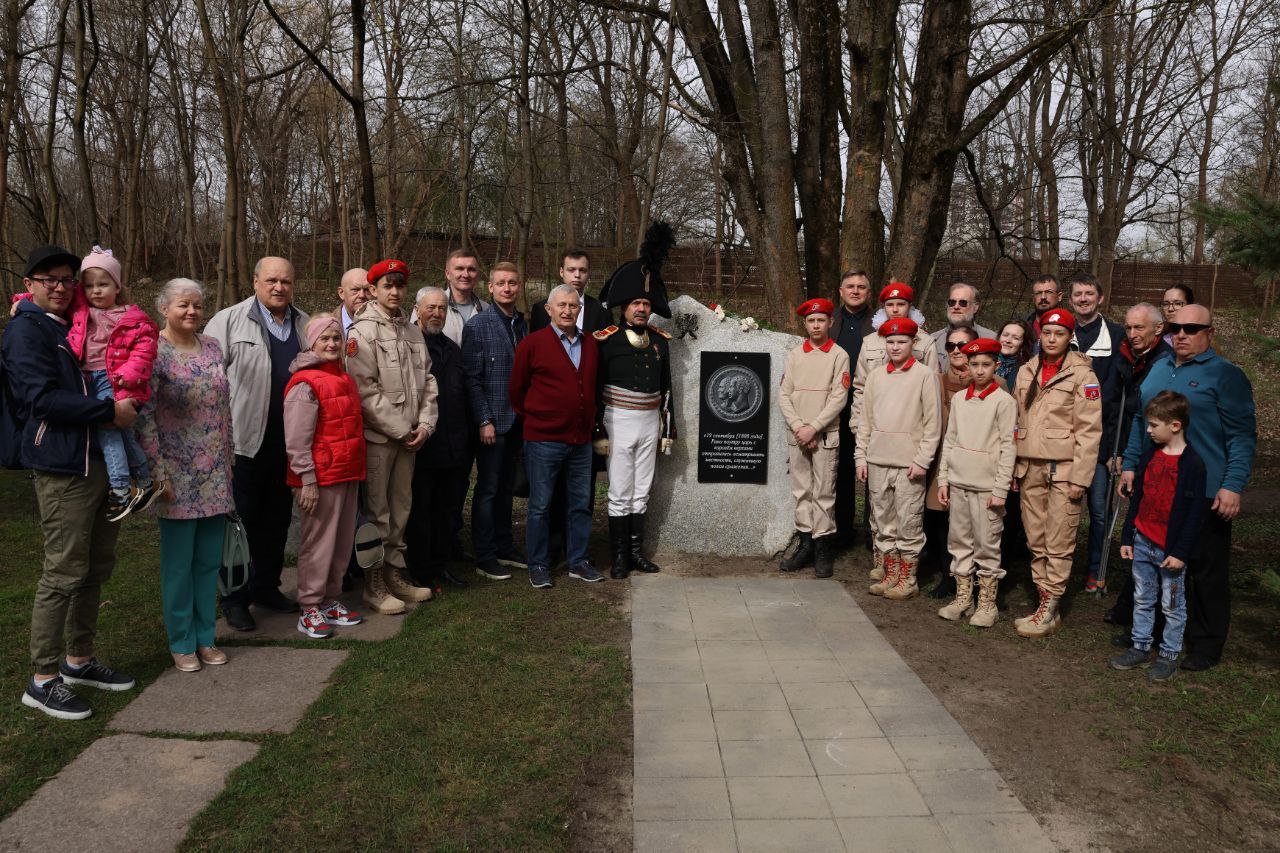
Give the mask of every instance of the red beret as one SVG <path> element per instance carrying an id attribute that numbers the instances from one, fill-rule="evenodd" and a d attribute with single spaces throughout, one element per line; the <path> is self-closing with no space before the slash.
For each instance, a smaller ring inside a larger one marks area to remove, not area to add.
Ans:
<path id="1" fill-rule="evenodd" d="M 887 337 L 893 335 L 901 335 L 914 338 L 918 331 L 918 327 L 916 323 L 909 318 L 899 318 L 887 320 L 879 327 L 878 333 L 883 337 Z"/>
<path id="2" fill-rule="evenodd" d="M 367 280 L 369 284 L 374 285 L 380 279 L 389 273 L 393 272 L 402 274 L 407 280 L 410 275 L 410 270 L 404 262 L 393 259 L 385 259 L 374 265 L 367 273 Z"/>
<path id="3" fill-rule="evenodd" d="M 796 308 L 797 315 L 801 317 L 806 317 L 813 314 L 821 313 L 830 316 L 834 314 L 835 308 L 833 301 L 825 298 L 814 298 L 803 303 Z"/>
<path id="4" fill-rule="evenodd" d="M 914 294 L 913 289 L 909 285 L 899 282 L 892 282 L 882 290 L 879 297 L 880 302 L 884 302 L 890 299 L 904 299 L 911 303 L 914 298 Z"/>
<path id="5" fill-rule="evenodd" d="M 1073 314 L 1067 310 L 1056 308 L 1046 311 L 1040 318 L 1040 325 L 1042 328 L 1047 325 L 1059 325 L 1071 331 L 1075 330 L 1075 320 Z"/>
<path id="6" fill-rule="evenodd" d="M 998 356 L 1001 351 L 1001 345 L 996 339 L 986 338 L 978 338 L 965 345 L 960 350 L 966 355 L 988 354 L 989 355 Z"/>

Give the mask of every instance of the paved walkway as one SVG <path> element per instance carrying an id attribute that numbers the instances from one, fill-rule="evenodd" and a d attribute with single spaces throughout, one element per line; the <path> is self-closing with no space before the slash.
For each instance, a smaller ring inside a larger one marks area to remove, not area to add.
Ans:
<path id="1" fill-rule="evenodd" d="M 809 850 L 998 851 L 1051 850 L 1054 846 L 978 748 L 837 583 L 807 579 L 683 578 L 666 574 L 632 578 L 635 766 L 634 799 L 636 853 L 660 850 L 701 851 Z"/>

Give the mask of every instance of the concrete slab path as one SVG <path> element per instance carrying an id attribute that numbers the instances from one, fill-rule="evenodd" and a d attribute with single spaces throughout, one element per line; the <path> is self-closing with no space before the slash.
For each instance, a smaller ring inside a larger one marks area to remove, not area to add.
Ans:
<path id="1" fill-rule="evenodd" d="M 0 851 L 127 851 L 133 853 L 174 850 L 186 835 L 189 823 L 221 789 L 231 771 L 257 754 L 258 745 L 241 741 L 192 741 L 117 734 L 96 741 L 0 824 Z"/>
<path id="2" fill-rule="evenodd" d="M 842 586 L 832 581 L 779 578 L 687 578 L 664 574 L 632 577 L 635 851 L 927 851 L 1053 850 L 1047 836 L 958 723 L 874 627 Z"/>
<path id="3" fill-rule="evenodd" d="M 335 637 L 347 640 L 376 641 L 384 640 L 396 635 L 404 624 L 405 617 L 419 605 L 407 603 L 405 614 L 396 616 L 378 614 L 369 609 L 362 600 L 362 587 L 358 583 L 353 589 L 340 595 L 340 600 L 347 606 L 363 615 L 367 621 L 357 626 L 335 628 Z M 284 614 L 254 607 L 252 611 L 257 627 L 255 631 L 244 632 L 231 629 L 220 616 L 216 625 L 216 640 L 289 640 L 308 639 L 297 631 L 298 613 Z M 281 592 L 291 599 L 296 599 L 296 567 L 288 566 L 281 573 Z M 313 641 L 320 645 L 327 641 Z"/>
<path id="4" fill-rule="evenodd" d="M 289 732 L 325 688 L 332 673 L 347 655 L 347 651 L 328 649 L 300 649 L 281 647 L 230 647 L 225 650 L 229 659 L 224 666 L 207 666 L 195 674 L 169 669 L 116 715 L 108 725 L 110 729 L 135 732 L 161 732 L 197 734 Z"/>

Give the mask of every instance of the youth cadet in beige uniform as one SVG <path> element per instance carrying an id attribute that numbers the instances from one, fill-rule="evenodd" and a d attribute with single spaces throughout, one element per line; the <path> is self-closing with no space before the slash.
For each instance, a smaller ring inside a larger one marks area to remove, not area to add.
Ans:
<path id="1" fill-rule="evenodd" d="M 1014 432 L 1017 422 L 1017 406 L 1012 396 L 996 383 L 995 372 L 1001 344 L 993 338 L 978 338 L 961 347 L 968 361 L 971 383 L 952 397 L 937 477 L 939 502 L 949 509 L 948 549 L 953 559 L 951 571 L 956 580 L 956 600 L 938 611 L 940 617 L 956 622 L 971 610 L 973 599 L 973 578 L 976 572 L 980 588 L 978 605 L 969 624 L 978 627 L 991 627 L 998 619 L 996 596 L 999 580 L 1005 576 L 1000 554 L 1006 500 L 1016 458 Z"/>
<path id="2" fill-rule="evenodd" d="M 415 454 L 435 431 L 437 420 L 437 383 L 429 369 L 430 363 L 423 335 L 417 326 L 409 323 L 403 305 L 410 270 L 402 261 L 387 259 L 375 265 L 367 275 L 375 296 L 360 311 L 350 330 L 346 350 L 346 366 L 360 393 L 367 448 L 367 475 L 365 493 L 365 514 L 377 527 L 384 545 L 384 563 L 366 571 L 364 601 L 378 613 L 403 613 L 405 601 L 423 601 L 431 598 L 431 589 L 415 586 L 406 572 L 404 535 L 411 506 Z"/>
<path id="3" fill-rule="evenodd" d="M 1089 357 L 1067 349 L 1076 323 L 1070 310 L 1054 308 L 1040 316 L 1040 351 L 1021 367 L 1017 375 L 1015 395 L 1018 405 L 1017 458 L 1015 473 L 1019 483 L 1025 531 L 1032 556 L 1032 575 L 1039 592 L 1039 605 L 1033 613 L 1014 621 L 1019 634 L 1026 637 L 1049 636 L 1060 627 L 1059 604 L 1069 578 L 1081 512 L 1081 503 L 1094 476 L 1102 429 L 1100 384 L 1090 365 Z"/>
<path id="4" fill-rule="evenodd" d="M 860 401 L 867 378 L 872 369 L 887 363 L 885 339 L 879 332 L 873 332 L 864 338 L 855 367 L 853 377 L 853 417 L 856 418 Z M 909 318 L 915 291 L 908 285 L 900 282 L 892 282 L 880 292 L 879 299 L 888 320 Z M 931 336 L 918 327 L 912 342 L 912 357 L 918 362 L 927 365 L 936 373 L 938 369 L 937 348 Z"/>
<path id="5" fill-rule="evenodd" d="M 838 419 L 847 400 L 850 381 L 848 354 L 829 337 L 835 307 L 831 299 L 815 298 L 800 305 L 795 312 L 804 319 L 808 339 L 788 353 L 781 386 L 779 405 L 789 431 L 786 437 L 793 492 L 796 502 L 795 521 L 798 543 L 796 549 L 780 563 L 780 570 L 790 572 L 814 563 L 816 577 L 829 578 L 833 572 L 832 538 L 836 531 L 834 512 L 836 475 L 840 437 Z"/>
<path id="6" fill-rule="evenodd" d="M 877 567 L 883 566 L 884 578 L 871 586 L 870 592 L 896 600 L 907 600 L 918 593 L 916 577 L 918 557 L 924 544 L 923 515 L 927 472 L 940 439 L 940 400 L 936 367 L 915 360 L 912 347 L 919 330 L 915 322 L 907 318 L 887 320 L 877 332 L 884 340 L 888 362 L 869 371 L 860 409 L 855 411 L 857 430 L 855 457 L 857 479 L 869 485 L 874 536 L 873 554 Z M 937 356 L 930 338 L 928 351 Z"/>

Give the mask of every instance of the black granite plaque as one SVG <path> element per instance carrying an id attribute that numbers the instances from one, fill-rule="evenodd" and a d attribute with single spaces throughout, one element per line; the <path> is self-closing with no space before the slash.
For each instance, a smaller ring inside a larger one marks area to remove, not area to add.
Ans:
<path id="1" fill-rule="evenodd" d="M 701 355 L 698 460 L 698 481 L 705 483 L 740 483 L 763 484 L 767 482 L 768 468 L 767 462 L 770 407 L 770 357 L 769 353 L 703 351 Z"/>

